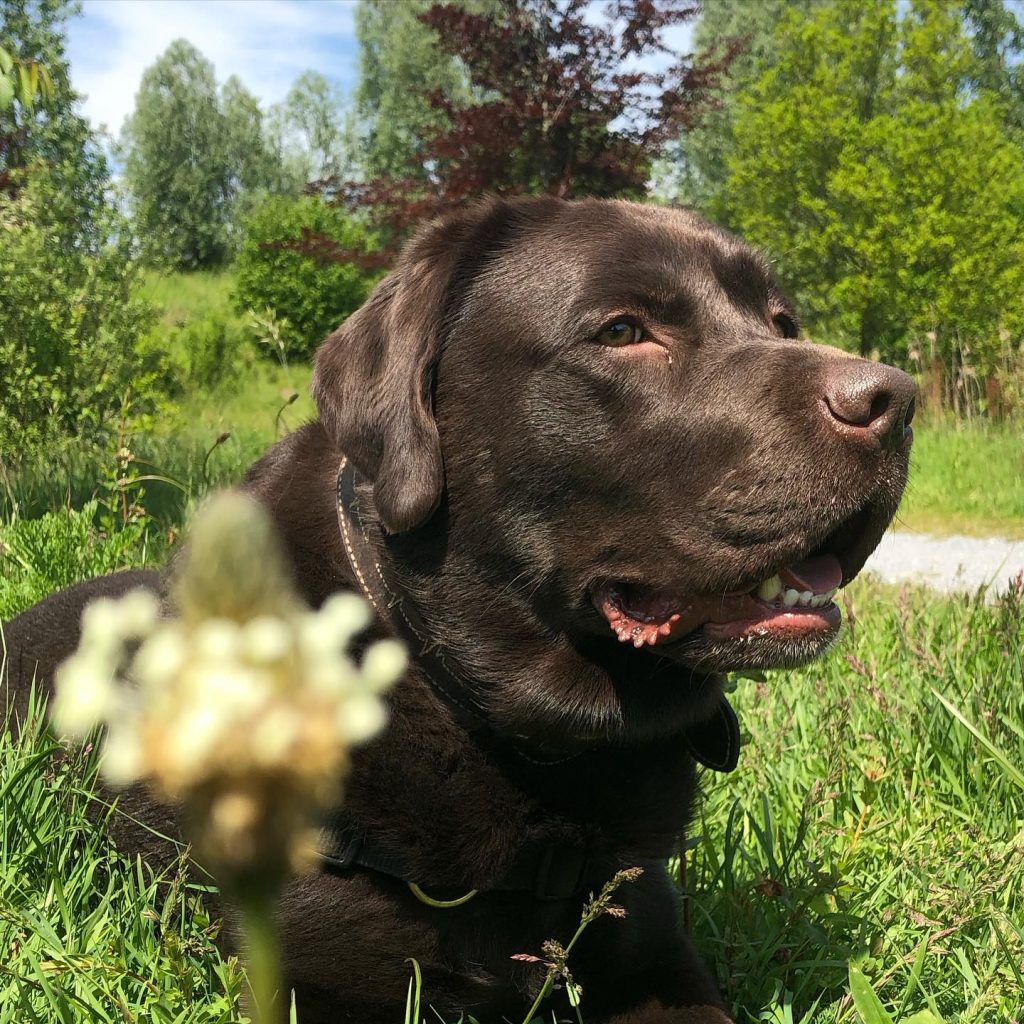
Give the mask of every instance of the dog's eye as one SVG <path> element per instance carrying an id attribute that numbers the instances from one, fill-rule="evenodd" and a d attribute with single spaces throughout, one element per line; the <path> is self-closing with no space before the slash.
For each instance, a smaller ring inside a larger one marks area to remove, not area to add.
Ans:
<path id="1" fill-rule="evenodd" d="M 645 332 L 642 326 L 630 320 L 621 319 L 608 324 L 596 335 L 595 339 L 598 343 L 611 346 L 620 346 L 638 343 L 645 339 Z"/>
<path id="2" fill-rule="evenodd" d="M 791 339 L 796 339 L 799 335 L 799 327 L 795 319 L 789 314 L 784 312 L 773 315 L 772 322 L 775 327 L 784 338 Z"/>

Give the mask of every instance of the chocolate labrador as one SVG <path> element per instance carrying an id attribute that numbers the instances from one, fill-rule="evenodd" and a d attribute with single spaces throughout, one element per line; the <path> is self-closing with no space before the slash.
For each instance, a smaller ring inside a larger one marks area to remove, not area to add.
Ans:
<path id="1" fill-rule="evenodd" d="M 399 1022 L 414 957 L 422 968 L 426 1000 L 451 1019 L 521 1020 L 544 979 L 544 965 L 511 958 L 573 935 L 584 900 L 620 868 L 641 866 L 645 873 L 616 894 L 629 916 L 600 918 L 584 933 L 570 960 L 588 1024 L 721 1024 L 729 1020 L 714 983 L 679 926 L 677 894 L 665 868 L 691 818 L 700 764 L 727 771 L 736 764 L 739 730 L 723 694 L 724 672 L 801 665 L 830 648 L 841 625 L 834 593 L 858 573 L 897 509 L 906 478 L 915 387 L 903 372 L 800 339 L 796 314 L 761 257 L 736 238 L 688 212 L 621 201 L 488 200 L 425 225 L 369 299 L 319 349 L 313 386 L 320 417 L 274 446 L 241 485 L 267 505 L 286 540 L 297 582 L 313 605 L 339 589 L 361 591 L 378 612 L 368 636 L 397 635 L 410 645 L 413 668 L 391 695 L 387 732 L 357 753 L 343 808 L 325 827 L 323 870 L 293 882 L 281 907 L 287 977 L 302 1022 Z M 6 628 L 12 684 L 49 671 L 76 641 L 78 615 L 87 598 L 158 582 L 156 575 L 133 572 L 71 589 L 30 610 Z M 136 816 L 163 820 L 143 793 L 122 797 Z M 544 1013 L 569 1014 L 565 991 L 554 992 Z M 147 850 L 147 836 L 124 830 L 130 847 Z"/>

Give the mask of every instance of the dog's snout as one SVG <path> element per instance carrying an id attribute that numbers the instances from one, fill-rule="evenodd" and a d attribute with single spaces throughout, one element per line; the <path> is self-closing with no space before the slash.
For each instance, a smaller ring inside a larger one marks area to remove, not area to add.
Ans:
<path id="1" fill-rule="evenodd" d="M 917 387 L 912 378 L 902 371 L 888 365 L 861 360 L 842 360 L 836 364 L 826 378 L 824 392 L 826 414 L 832 425 L 844 432 L 855 431 L 858 436 L 873 437 L 885 448 L 896 448 L 903 444 L 915 411 Z"/>

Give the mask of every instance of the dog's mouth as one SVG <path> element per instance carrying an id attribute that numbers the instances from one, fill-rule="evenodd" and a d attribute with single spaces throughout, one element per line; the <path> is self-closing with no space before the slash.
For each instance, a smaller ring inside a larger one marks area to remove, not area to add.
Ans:
<path id="1" fill-rule="evenodd" d="M 760 571 L 752 567 L 746 580 L 713 593 L 683 594 L 624 580 L 601 582 L 590 590 L 590 601 L 620 642 L 639 649 L 650 648 L 675 660 L 717 671 L 745 668 L 795 667 L 825 652 L 838 636 L 843 616 L 835 600 L 836 593 L 856 576 L 891 519 L 893 502 L 868 503 L 829 533 L 821 543 L 790 555 L 783 561 Z"/>
<path id="2" fill-rule="evenodd" d="M 606 584 L 593 592 L 593 602 L 620 641 L 638 648 L 671 642 L 702 629 L 708 639 L 720 641 L 748 637 L 773 637 L 803 641 L 824 634 L 835 634 L 841 622 L 841 613 L 833 598 L 843 582 L 843 571 L 838 558 L 830 553 L 804 559 L 784 567 L 749 590 L 716 595 L 703 595 L 686 598 L 624 583 Z"/>

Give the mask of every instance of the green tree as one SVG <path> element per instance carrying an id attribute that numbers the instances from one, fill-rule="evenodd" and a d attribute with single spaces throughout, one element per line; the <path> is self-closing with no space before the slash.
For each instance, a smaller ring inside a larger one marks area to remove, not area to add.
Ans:
<path id="1" fill-rule="evenodd" d="M 275 156 L 265 137 L 264 116 L 257 99 L 244 85 L 237 76 L 231 76 L 222 85 L 220 95 L 220 104 L 223 121 L 224 141 L 229 179 L 229 189 L 232 194 L 239 195 L 271 189 L 275 181 Z"/>
<path id="2" fill-rule="evenodd" d="M 795 10 L 805 16 L 815 0 L 703 0 L 700 16 L 694 31 L 694 49 L 711 57 L 723 57 L 732 50 L 733 56 L 720 80 L 716 103 L 683 138 L 670 163 L 662 163 L 659 176 L 669 178 L 660 188 L 674 198 L 703 210 L 709 210 L 722 190 L 728 175 L 728 161 L 734 149 L 733 133 L 737 100 L 776 60 L 778 25 L 788 11 Z"/>
<path id="3" fill-rule="evenodd" d="M 133 113 L 125 124 L 122 143 L 125 160 L 125 178 L 143 251 L 148 259 L 179 268 L 209 267 L 224 262 L 229 250 L 229 226 L 233 195 L 232 176 L 225 120 L 220 107 L 213 66 L 193 45 L 180 38 L 144 73 Z"/>
<path id="4" fill-rule="evenodd" d="M 972 75 L 975 88 L 988 92 L 999 100 L 1004 111 L 1007 125 L 1018 133 L 1024 133 L 1024 75 L 1020 64 L 1024 55 L 1024 28 L 1013 11 L 1004 0 L 964 0 L 965 15 L 976 60 Z"/>
<path id="5" fill-rule="evenodd" d="M 295 194 L 308 182 L 331 178 L 345 178 L 355 174 L 356 147 L 351 112 L 346 110 L 344 97 L 340 89 L 321 73 L 308 69 L 297 78 L 283 102 L 272 108 L 268 129 L 271 147 L 278 155 L 282 172 L 282 183 L 278 191 Z"/>
<path id="6" fill-rule="evenodd" d="M 1024 284 L 1024 261 L 1018 229 L 1024 209 L 1024 158 L 1005 130 L 998 100 L 974 87 L 976 63 L 961 11 L 950 6 L 914 0 L 903 10 L 896 1 L 863 4 L 855 0 L 833 0 L 808 18 L 788 17 L 781 23 L 778 60 L 738 102 L 734 150 L 722 201 L 742 233 L 777 256 L 780 273 L 802 298 L 814 332 L 904 363 L 926 337 L 944 362 L 956 363 L 969 343 L 983 372 L 992 366 L 1000 326 L 1017 316 Z"/>
<path id="7" fill-rule="evenodd" d="M 419 20 L 419 15 L 429 10 L 435 0 L 407 0 L 399 5 L 386 0 L 361 0 L 356 11 L 356 32 L 360 47 L 359 81 L 356 97 L 362 140 L 361 154 L 364 174 L 369 178 L 423 178 L 428 174 L 421 155 L 424 140 L 434 137 L 449 124 L 444 114 L 431 103 L 431 96 L 438 92 L 460 101 L 470 94 L 465 75 L 454 59 L 439 48 L 435 31 Z M 493 5 L 485 0 L 460 5 L 477 11 Z"/>
<path id="8" fill-rule="evenodd" d="M 108 171 L 101 149 L 86 120 L 75 110 L 79 98 L 71 86 L 65 47 L 65 22 L 77 12 L 78 6 L 65 0 L 4 0 L 0 5 L 0 45 L 10 58 L 10 68 L 1 76 L 15 87 L 15 102 L 0 103 L 0 187 L 11 188 L 31 163 L 46 164 L 54 182 L 66 197 L 74 199 L 75 216 L 87 233 L 95 211 L 104 205 Z"/>
<path id="9" fill-rule="evenodd" d="M 14 196 L 0 196 L 0 398 L 0 461 L 13 460 L 45 443 L 51 456 L 54 445 L 71 438 L 79 445 L 105 440 L 115 428 L 126 395 L 136 399 L 144 388 L 142 366 L 134 344 L 152 322 L 152 310 L 135 294 L 136 266 L 132 263 L 126 227 L 111 205 L 95 210 L 88 234 L 82 230 L 76 193 L 63 190 L 62 183 L 45 165 L 35 165 L 24 187 Z"/>

